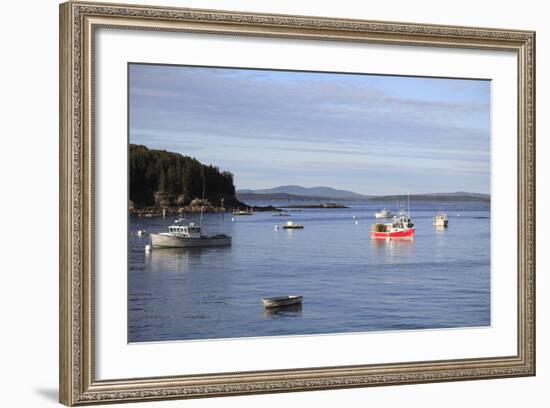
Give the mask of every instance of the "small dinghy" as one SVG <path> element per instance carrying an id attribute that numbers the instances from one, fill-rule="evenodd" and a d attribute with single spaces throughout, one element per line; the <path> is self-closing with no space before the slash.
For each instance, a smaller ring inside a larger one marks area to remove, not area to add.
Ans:
<path id="1" fill-rule="evenodd" d="M 298 305 L 302 303 L 303 297 L 299 296 L 289 295 L 291 296 L 283 296 L 267 298 L 262 299 L 262 303 L 265 308 L 275 308 L 291 306 Z"/>

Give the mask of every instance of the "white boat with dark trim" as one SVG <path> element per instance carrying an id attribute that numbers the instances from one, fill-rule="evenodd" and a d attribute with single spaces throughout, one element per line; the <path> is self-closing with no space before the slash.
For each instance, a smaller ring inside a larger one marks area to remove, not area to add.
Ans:
<path id="1" fill-rule="evenodd" d="M 209 235 L 202 235 L 202 226 L 191 223 L 186 224 L 182 217 L 173 225 L 168 227 L 168 232 L 154 233 L 149 234 L 152 248 L 177 248 L 200 247 L 231 246 L 231 237 L 225 234 Z"/>
<path id="2" fill-rule="evenodd" d="M 439 227 L 448 227 L 448 217 L 446 213 L 442 212 L 441 212 L 434 216 L 433 221 L 434 226 Z"/>
<path id="3" fill-rule="evenodd" d="M 384 218 L 391 218 L 392 216 L 392 214 L 390 210 L 386 208 L 385 207 L 382 211 L 376 212 L 375 213 L 375 218 L 379 219 Z"/>

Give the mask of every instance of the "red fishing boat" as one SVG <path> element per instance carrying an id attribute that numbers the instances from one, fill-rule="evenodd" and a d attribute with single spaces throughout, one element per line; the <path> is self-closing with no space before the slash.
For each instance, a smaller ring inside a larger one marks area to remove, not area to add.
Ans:
<path id="1" fill-rule="evenodd" d="M 404 209 L 400 209 L 399 215 L 393 217 L 392 222 L 383 224 L 379 223 L 372 224 L 371 233 L 370 231 L 371 238 L 382 239 L 405 238 L 413 238 L 415 233 L 415 228 L 408 213 Z"/>

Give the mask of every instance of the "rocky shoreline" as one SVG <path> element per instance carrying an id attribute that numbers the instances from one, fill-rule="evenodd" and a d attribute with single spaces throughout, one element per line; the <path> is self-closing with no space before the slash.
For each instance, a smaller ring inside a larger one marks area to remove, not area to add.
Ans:
<path id="1" fill-rule="evenodd" d="M 129 213 L 133 216 L 150 218 L 152 217 L 175 216 L 181 215 L 186 213 L 189 214 L 210 213 L 220 213 L 251 209 L 255 212 L 270 212 L 281 211 L 281 209 L 273 206 L 249 206 L 237 200 L 229 200 L 230 205 L 218 206 L 213 205 L 207 198 L 203 200 L 196 198 L 191 201 L 188 205 L 181 205 L 182 203 L 176 203 L 172 201 L 164 201 L 158 200 L 154 206 L 135 206 L 130 200 L 129 207 Z"/>

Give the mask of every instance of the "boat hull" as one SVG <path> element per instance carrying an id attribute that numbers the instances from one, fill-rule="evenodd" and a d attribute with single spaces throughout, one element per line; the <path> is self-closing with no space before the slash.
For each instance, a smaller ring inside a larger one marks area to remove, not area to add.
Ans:
<path id="1" fill-rule="evenodd" d="M 371 231 L 370 233 L 372 238 L 388 239 L 388 238 L 392 239 L 393 238 L 410 238 L 414 237 L 415 232 L 415 228 L 409 228 L 401 230 L 389 232 L 385 232 Z"/>
<path id="2" fill-rule="evenodd" d="M 284 296 L 282 297 L 268 298 L 262 299 L 263 306 L 267 309 L 272 308 L 276 308 L 293 306 L 301 304 L 303 297 L 301 296 Z"/>
<path id="3" fill-rule="evenodd" d="M 181 248 L 204 247 L 231 246 L 231 237 L 226 235 L 205 236 L 198 238 L 180 237 L 162 234 L 150 234 L 151 244 L 153 248 Z"/>
<path id="4" fill-rule="evenodd" d="M 434 226 L 439 227 L 448 227 L 448 220 L 437 220 L 434 222 Z"/>

